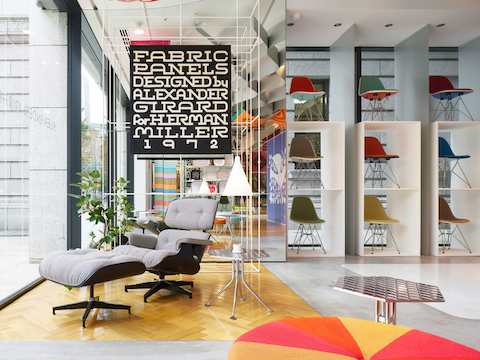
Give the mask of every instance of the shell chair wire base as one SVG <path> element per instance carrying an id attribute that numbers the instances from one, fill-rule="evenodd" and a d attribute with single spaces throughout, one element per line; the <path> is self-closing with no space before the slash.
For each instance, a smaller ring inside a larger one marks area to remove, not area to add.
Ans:
<path id="1" fill-rule="evenodd" d="M 325 189 L 322 179 L 321 173 L 321 169 L 318 169 L 316 163 L 317 160 L 314 161 L 293 161 L 296 168 L 294 169 L 296 176 L 296 181 L 290 181 L 290 188 L 292 189 L 303 188 L 295 182 L 302 181 L 320 182 L 320 189 Z"/>
<path id="2" fill-rule="evenodd" d="M 384 105 L 389 97 L 387 97 L 383 99 L 373 99 L 368 101 L 368 107 L 364 112 L 362 117 L 362 121 L 384 121 L 384 115 L 387 110 Z"/>
<path id="3" fill-rule="evenodd" d="M 446 250 L 450 250 L 453 240 L 456 240 L 467 252 L 471 254 L 472 252 L 471 248 L 466 238 L 458 225 L 454 225 L 453 230 L 449 227 L 450 228 L 444 227 L 445 228 L 440 227 L 439 241 L 439 245 L 442 249 L 442 254 L 445 254 Z"/>
<path id="4" fill-rule="evenodd" d="M 441 184 L 443 184 L 443 187 L 449 187 L 447 183 L 448 175 L 449 173 L 457 177 L 461 181 L 469 188 L 472 188 L 471 184 L 462 167 L 459 159 L 455 159 L 443 158 L 440 164 L 440 168 Z M 454 160 L 454 165 L 450 169 L 450 160 Z M 456 169 L 460 170 L 457 173 Z"/>
<path id="5" fill-rule="evenodd" d="M 324 254 L 326 254 L 325 246 L 319 233 L 316 224 L 300 224 L 298 228 L 294 239 L 293 246 L 297 248 L 296 252 L 299 253 L 302 245 L 306 244 L 307 240 L 310 240 L 313 251 L 315 251 L 317 246 L 321 248 Z"/>
<path id="6" fill-rule="evenodd" d="M 365 232 L 363 244 L 370 247 L 370 253 L 374 254 L 375 247 L 380 247 L 383 252 L 383 244 L 388 245 L 388 234 L 390 237 L 397 253 L 400 254 L 400 251 L 398 245 L 389 225 L 387 224 L 369 223 L 366 232 Z"/>
<path id="7" fill-rule="evenodd" d="M 309 121 L 326 121 L 323 115 L 320 100 L 321 102 L 321 97 L 318 97 L 302 103 L 295 104 L 297 105 L 295 106 L 297 119 L 304 117 Z"/>
<path id="8" fill-rule="evenodd" d="M 466 105 L 461 95 L 457 97 L 450 99 L 441 99 L 437 100 L 434 108 L 432 112 L 433 121 L 438 120 L 443 113 L 445 121 L 456 121 L 456 114 L 462 114 L 471 121 L 475 121 L 474 120 L 473 116 Z M 460 105 L 463 105 L 465 111 L 461 110 Z"/>
<path id="9" fill-rule="evenodd" d="M 367 159 L 367 164 L 365 172 L 365 182 L 370 181 L 372 188 L 384 186 L 384 181 L 388 180 L 392 183 L 398 188 L 401 188 L 397 177 L 389 163 L 388 160 L 380 159 Z"/>

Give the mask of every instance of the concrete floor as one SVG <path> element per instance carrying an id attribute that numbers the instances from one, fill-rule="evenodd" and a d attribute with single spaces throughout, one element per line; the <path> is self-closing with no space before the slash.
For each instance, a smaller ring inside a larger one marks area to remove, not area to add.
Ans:
<path id="1" fill-rule="evenodd" d="M 307 260 L 284 263 L 270 263 L 265 265 L 322 315 L 348 316 L 369 319 L 373 318 L 373 304 L 370 300 L 333 290 L 332 285 L 339 276 L 354 274 L 346 268 L 352 266 L 376 264 L 390 265 L 394 268 L 399 268 L 398 264 L 412 264 L 421 272 L 423 265 L 439 264 L 478 264 L 480 269 L 480 258 L 353 258 L 325 258 L 312 261 Z M 182 341 L 170 342 L 100 342 L 96 341 L 74 342 L 46 342 L 0 342 L 0 359 L 30 359 L 34 353 L 36 359 L 83 359 L 87 358 L 104 359 L 149 359 L 153 357 L 183 360 L 225 360 L 231 343 L 227 341 L 189 342 Z M 427 305 L 421 304 L 404 304 L 398 306 L 398 323 L 436 334 L 479 349 L 480 320 L 471 320 L 453 316 Z M 365 272 L 373 271 L 368 266 L 358 267 Z M 467 289 L 463 294 L 469 294 Z M 471 300 L 478 303 L 478 299 Z"/>
<path id="2" fill-rule="evenodd" d="M 0 359 L 19 360 L 62 360 L 66 359 L 75 360 L 93 359 L 98 360 L 125 360 L 129 359 L 142 360 L 160 359 L 177 360 L 226 360 L 229 347 L 231 346 L 231 342 L 227 341 L 136 341 L 126 342 L 104 341 L 37 341 L 35 342 L 18 342 L 0 343 Z"/>
<path id="3" fill-rule="evenodd" d="M 356 274 L 347 269 L 344 265 L 357 264 L 388 264 L 393 268 L 399 268 L 399 264 L 411 264 L 411 268 L 418 270 L 436 263 L 451 264 L 456 264 L 461 267 L 465 264 L 478 264 L 477 273 L 480 272 L 480 258 L 392 258 L 367 258 L 349 257 L 345 259 L 332 258 L 315 261 L 300 261 L 281 264 L 268 264 L 267 268 L 277 275 L 284 282 L 322 315 L 354 317 L 373 320 L 374 306 L 371 300 L 337 291 L 332 288 L 336 279 L 340 276 Z M 453 316 L 425 304 L 399 304 L 397 308 L 397 323 L 403 325 L 415 328 L 454 340 L 480 350 L 480 320 L 473 320 Z M 461 290 L 456 289 L 465 297 L 469 297 L 473 303 L 478 304 L 479 299 L 471 296 L 472 292 L 468 286 Z M 459 305 L 454 302 L 450 306 Z"/>

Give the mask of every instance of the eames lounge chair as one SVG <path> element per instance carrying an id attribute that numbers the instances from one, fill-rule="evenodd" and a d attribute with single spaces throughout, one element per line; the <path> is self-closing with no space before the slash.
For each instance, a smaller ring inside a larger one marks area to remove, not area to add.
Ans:
<path id="1" fill-rule="evenodd" d="M 386 89 L 383 84 L 379 77 L 373 76 L 362 76 L 359 81 L 359 88 L 358 92 L 360 97 L 368 101 L 369 107 L 370 117 L 369 119 L 368 114 L 364 120 L 384 120 L 383 116 L 385 111 L 384 102 L 394 95 L 400 92 L 395 89 Z"/>
<path id="2" fill-rule="evenodd" d="M 210 244 L 210 234 L 205 231 L 212 229 L 217 207 L 217 203 L 214 199 L 181 199 L 170 203 L 163 223 L 153 229 L 159 231 L 159 235 L 134 233 L 129 235 L 129 244 L 119 246 L 111 251 L 104 251 L 89 249 L 78 249 L 66 251 L 59 251 L 51 254 L 42 261 L 39 268 L 40 275 L 49 280 L 68 287 L 90 287 L 90 295 L 87 301 L 53 307 L 53 315 L 58 310 L 85 309 L 82 319 L 83 328 L 92 309 L 121 309 L 130 311 L 130 305 L 113 304 L 100 301 L 94 293 L 94 288 L 96 284 L 141 274 L 147 270 L 158 275 L 160 279 L 156 281 L 134 285 L 126 285 L 124 290 L 133 289 L 150 289 L 144 296 L 144 300 L 161 289 L 166 289 L 192 297 L 192 293 L 182 287 L 188 285 L 193 286 L 193 282 L 165 280 L 165 275 L 194 274 L 200 270 L 200 263 L 206 247 Z"/>
<path id="3" fill-rule="evenodd" d="M 377 138 L 372 136 L 366 136 L 364 140 L 364 158 L 367 163 L 367 166 L 365 172 L 365 181 L 370 179 L 373 189 L 377 183 L 383 188 L 384 178 L 388 179 L 399 188 L 401 188 L 399 182 L 389 163 L 389 160 L 399 158 L 399 156 L 395 154 L 387 154 L 383 146 Z"/>
<path id="4" fill-rule="evenodd" d="M 213 227 L 217 209 L 217 201 L 212 199 L 198 198 L 173 200 L 169 205 L 164 220 L 167 229 L 161 231 L 158 235 L 134 233 L 129 234 L 129 244 L 117 247 L 113 252 L 128 255 L 140 259 L 145 264 L 147 271 L 159 276 L 159 280 L 125 286 L 125 291 L 133 289 L 149 289 L 144 295 L 145 303 L 150 296 L 162 289 L 167 289 L 174 292 L 192 297 L 192 292 L 184 288 L 184 286 L 193 286 L 193 281 L 180 281 L 166 280 L 165 277 L 171 275 L 185 274 L 192 275 L 198 273 L 200 269 L 200 263 L 207 246 L 211 244 L 210 235 L 207 231 Z"/>
<path id="5" fill-rule="evenodd" d="M 457 218 L 453 213 L 450 207 L 447 202 L 443 197 L 439 196 L 439 214 L 440 236 L 440 240 L 439 244 L 442 248 L 442 253 L 445 253 L 445 249 L 451 247 L 452 241 L 455 238 L 469 253 L 473 253 L 470 246 L 459 226 L 461 224 L 465 224 L 470 222 L 470 220 L 465 218 Z M 460 238 L 455 234 L 460 234 Z M 445 227 L 440 226 L 444 225 Z M 453 227 L 453 230 L 450 229 Z"/>
<path id="6" fill-rule="evenodd" d="M 371 246 L 371 254 L 374 254 L 374 246 L 380 246 L 387 245 L 388 235 L 390 235 L 395 248 L 398 254 L 400 254 L 399 248 L 391 230 L 390 226 L 399 223 L 398 219 L 390 218 L 385 211 L 377 196 L 369 195 L 364 196 L 364 222 L 368 224 L 368 227 L 364 239 L 364 246 Z"/>
<path id="7" fill-rule="evenodd" d="M 429 76 L 429 91 L 431 96 L 438 101 L 433 111 L 433 120 L 437 120 L 441 113 L 444 112 L 444 120 L 451 121 L 455 120 L 455 112 L 461 113 L 469 119 L 473 121 L 474 119 L 471 113 L 463 100 L 463 96 L 473 92 L 473 89 L 469 88 L 455 88 L 449 79 L 444 76 Z M 465 111 L 460 110 L 460 103 L 463 104 Z"/>
<path id="8" fill-rule="evenodd" d="M 442 186 L 448 187 L 446 183 L 447 175 L 449 170 L 452 175 L 454 175 L 464 183 L 469 188 L 471 188 L 471 185 L 460 163 L 460 160 L 467 159 L 471 157 L 470 155 L 456 155 L 445 138 L 439 136 L 438 140 L 439 148 L 439 156 L 440 160 L 443 160 L 443 166 L 440 168 L 442 176 L 443 182 Z M 450 160 L 454 161 L 454 166 L 450 169 L 449 165 Z M 460 172 L 455 171 L 458 168 Z"/>
<path id="9" fill-rule="evenodd" d="M 293 198 L 293 201 L 290 216 L 290 220 L 299 224 L 297 232 L 295 236 L 293 246 L 297 246 L 297 255 L 299 252 L 301 247 L 304 242 L 304 238 L 310 239 L 314 251 L 317 244 L 322 250 L 324 254 L 326 254 L 326 250 L 317 228 L 317 224 L 319 226 L 326 221 L 318 217 L 314 205 L 309 197 L 303 196 L 298 196 Z"/>

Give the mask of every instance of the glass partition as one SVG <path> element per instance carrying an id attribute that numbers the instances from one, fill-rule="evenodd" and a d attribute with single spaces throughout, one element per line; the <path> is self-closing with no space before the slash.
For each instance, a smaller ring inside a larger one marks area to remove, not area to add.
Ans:
<path id="1" fill-rule="evenodd" d="M 220 159 L 185 158 L 165 159 L 160 156 L 151 157 L 137 156 L 132 160 L 134 171 L 128 180 L 133 184 L 133 191 L 128 194 L 134 206 L 133 218 L 161 218 L 170 202 L 178 197 L 195 196 L 209 196 L 220 200 L 219 217 L 227 218 L 228 224 L 222 224 L 223 220 L 219 219 L 212 233 L 216 240 L 214 247 L 220 249 L 231 247 L 233 239 L 241 238 L 246 248 L 259 251 L 266 260 L 277 261 L 286 259 L 286 226 L 284 217 L 279 223 L 268 215 L 272 208 L 278 206 L 278 200 L 286 215 L 286 172 L 272 175 L 273 170 L 271 140 L 286 130 L 285 107 L 285 1 L 276 1 L 269 5 L 260 1 L 209 0 L 200 2 L 179 1 L 174 3 L 153 2 L 148 4 L 136 3 L 106 2 L 100 5 L 98 10 L 84 9 L 85 16 L 97 38 L 104 55 L 103 72 L 107 71 L 106 62 L 118 78 L 118 83 L 129 95 L 130 67 L 129 50 L 131 40 L 145 41 L 162 40 L 174 45 L 207 45 L 214 44 L 231 45 L 233 58 L 232 65 L 232 120 L 233 154 Z M 108 169 L 110 184 L 124 172 L 117 157 L 125 153 L 118 147 L 124 142 L 117 137 L 122 128 L 129 130 L 129 120 L 114 119 L 109 111 L 110 101 L 104 98 L 104 116 L 108 124 Z M 233 155 L 240 156 L 244 169 L 255 195 L 243 201 L 238 198 L 221 197 L 233 163 Z M 198 194 L 202 183 L 207 186 L 209 194 Z M 116 133 L 116 148 L 112 147 L 111 132 Z M 274 178 L 281 184 L 276 187 L 268 187 Z M 111 168 L 112 158 L 117 158 L 116 170 Z M 105 80 L 102 86 L 104 90 L 110 85 Z M 317 85 L 328 87 L 328 82 Z M 114 196 L 107 191 L 105 197 Z M 265 247 L 260 244 L 265 240 Z"/>

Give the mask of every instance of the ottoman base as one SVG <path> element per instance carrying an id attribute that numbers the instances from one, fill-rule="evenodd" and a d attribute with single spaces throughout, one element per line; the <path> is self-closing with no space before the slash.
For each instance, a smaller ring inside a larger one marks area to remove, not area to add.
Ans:
<path id="1" fill-rule="evenodd" d="M 97 300 L 100 298 L 94 296 L 94 285 L 89 285 L 90 293 L 89 301 L 85 301 L 64 305 L 52 307 L 53 316 L 57 312 L 55 311 L 59 310 L 86 309 L 82 317 L 82 325 L 85 329 L 86 325 L 86 321 L 91 310 L 94 309 L 112 309 L 127 310 L 130 315 L 131 311 L 131 307 L 128 305 L 117 304 L 113 304 Z"/>

